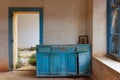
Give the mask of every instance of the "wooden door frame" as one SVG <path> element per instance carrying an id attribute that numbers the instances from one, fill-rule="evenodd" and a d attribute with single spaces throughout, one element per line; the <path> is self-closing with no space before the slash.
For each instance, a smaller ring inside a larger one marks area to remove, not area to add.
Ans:
<path id="1" fill-rule="evenodd" d="M 9 27 L 9 33 L 8 40 L 9 38 L 8 42 L 9 41 L 8 47 L 9 45 L 9 69 L 10 71 L 13 70 L 13 12 L 39 12 L 40 16 L 39 14 L 39 30 L 40 28 L 39 32 L 40 31 L 39 35 L 40 33 L 39 37 L 40 39 L 39 40 L 39 44 L 43 44 L 43 40 L 44 42 L 43 37 L 43 8 L 39 8 L 33 7 L 35 8 L 29 7 L 10 7 L 9 10 L 8 14 L 9 18 L 8 21 L 9 25 L 8 29 Z"/>

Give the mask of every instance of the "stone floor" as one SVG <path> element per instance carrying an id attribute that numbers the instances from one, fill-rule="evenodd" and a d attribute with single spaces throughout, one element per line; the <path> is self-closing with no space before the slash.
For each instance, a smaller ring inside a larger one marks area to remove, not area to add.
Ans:
<path id="1" fill-rule="evenodd" d="M 93 80 L 87 77 L 81 77 L 77 78 L 73 77 L 63 78 L 37 78 L 35 72 L 36 71 L 10 71 L 12 72 L 8 72 L 0 73 L 0 80 Z"/>

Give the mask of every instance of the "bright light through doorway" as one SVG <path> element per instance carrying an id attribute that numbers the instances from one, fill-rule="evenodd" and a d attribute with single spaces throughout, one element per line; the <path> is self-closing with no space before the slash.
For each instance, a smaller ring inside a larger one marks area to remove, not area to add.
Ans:
<path id="1" fill-rule="evenodd" d="M 13 18 L 13 41 L 14 39 L 13 46 L 13 50 L 14 56 L 13 55 L 14 60 L 13 58 L 14 65 L 13 63 L 14 67 L 14 70 L 35 70 L 36 60 L 35 56 L 36 52 L 36 45 L 40 44 L 39 43 L 39 32 L 40 34 L 39 30 L 40 32 L 39 25 L 39 13 L 35 12 L 37 13 L 33 12 L 15 12 Z"/>

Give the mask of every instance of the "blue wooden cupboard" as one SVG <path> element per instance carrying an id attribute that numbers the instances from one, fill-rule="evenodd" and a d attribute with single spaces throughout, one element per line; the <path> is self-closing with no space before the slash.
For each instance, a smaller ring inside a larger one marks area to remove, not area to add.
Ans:
<path id="1" fill-rule="evenodd" d="M 90 76 L 91 72 L 91 54 L 90 45 L 88 44 L 79 44 L 75 45 L 39 45 L 37 46 L 36 63 L 36 74 L 38 77 L 43 76 L 81 76 L 83 75 Z"/>

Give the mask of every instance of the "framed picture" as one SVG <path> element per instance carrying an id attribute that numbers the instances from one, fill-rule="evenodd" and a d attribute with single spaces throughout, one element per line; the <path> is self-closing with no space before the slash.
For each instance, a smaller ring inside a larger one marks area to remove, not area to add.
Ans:
<path id="1" fill-rule="evenodd" d="M 80 38 L 79 39 L 78 43 L 81 44 L 88 44 L 88 36 L 86 35 L 82 35 L 78 37 Z"/>

